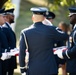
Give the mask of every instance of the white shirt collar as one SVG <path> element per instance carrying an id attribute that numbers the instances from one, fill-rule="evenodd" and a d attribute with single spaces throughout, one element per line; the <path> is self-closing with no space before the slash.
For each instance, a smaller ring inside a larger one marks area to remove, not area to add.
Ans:
<path id="1" fill-rule="evenodd" d="M 46 25 L 53 26 L 53 25 L 49 20 L 45 19 L 44 20 L 42 23 Z"/>
<path id="2" fill-rule="evenodd" d="M 76 27 L 76 23 L 73 28 L 75 29 Z"/>
<path id="3" fill-rule="evenodd" d="M 0 25 L 0 28 L 2 28 L 2 25 Z"/>

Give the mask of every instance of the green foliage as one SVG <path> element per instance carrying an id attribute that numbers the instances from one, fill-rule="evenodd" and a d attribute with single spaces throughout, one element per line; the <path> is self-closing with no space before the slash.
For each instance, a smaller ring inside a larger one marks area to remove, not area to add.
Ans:
<path id="1" fill-rule="evenodd" d="M 23 0 L 25 1 L 21 1 L 20 11 L 20 15 L 18 19 L 17 20 L 16 28 L 15 31 L 17 36 L 17 40 L 19 40 L 20 36 L 20 34 L 21 30 L 25 28 L 30 26 L 32 23 L 32 18 L 31 20 L 32 14 L 32 12 L 30 12 L 30 8 L 33 7 L 39 6 L 38 5 L 28 2 L 30 1 Z M 67 9 L 65 8 L 59 7 L 58 5 L 56 6 L 51 5 L 51 6 L 53 9 L 57 8 L 58 10 L 53 11 L 56 15 L 56 17 L 54 21 L 54 25 L 57 26 L 60 21 L 65 21 L 67 24 L 68 22 L 67 18 L 68 14 L 66 14 Z M 50 10 L 52 10 L 51 7 Z M 41 6 L 41 5 L 40 4 L 40 6 Z M 62 14 L 63 14 L 63 15 L 62 16 Z"/>
<path id="2" fill-rule="evenodd" d="M 6 2 L 5 2 L 3 6 L 5 9 L 6 10 L 17 7 L 14 5 L 16 4 L 14 4 L 9 0 Z"/>
<path id="3" fill-rule="evenodd" d="M 67 6 L 67 7 L 71 6 L 75 6 L 76 1 L 74 0 L 62 0 L 61 5 L 62 6 Z"/>
<path id="4" fill-rule="evenodd" d="M 51 8 L 51 10 L 57 10 L 61 7 L 67 7 L 76 6 L 76 0 L 45 0 L 47 3 L 47 7 Z"/>

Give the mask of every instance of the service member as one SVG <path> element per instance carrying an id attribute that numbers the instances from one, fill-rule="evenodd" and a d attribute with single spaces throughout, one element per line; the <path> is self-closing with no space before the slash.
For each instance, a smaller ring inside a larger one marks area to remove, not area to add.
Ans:
<path id="1" fill-rule="evenodd" d="M 11 23 L 14 23 L 14 8 L 10 8 L 12 9 L 5 10 L 4 16 L 5 15 L 4 17 L 5 21 L 5 23 L 2 28 L 4 33 L 5 33 L 6 36 L 8 41 L 9 49 L 10 50 L 16 48 L 16 36 L 14 32 L 11 27 Z M 7 70 L 8 74 L 9 75 L 13 75 L 14 73 L 14 69 L 18 68 L 17 67 L 17 65 L 16 56 L 12 56 L 11 59 L 10 58 L 8 64 L 9 62 L 8 72 Z M 12 64 L 12 65 L 11 66 L 11 64 Z"/>
<path id="2" fill-rule="evenodd" d="M 6 36 L 2 31 L 2 26 L 5 22 L 3 12 L 4 14 L 4 9 L 0 9 L 0 75 L 7 75 L 7 73 L 8 63 L 7 58 L 8 60 L 7 55 L 8 57 L 7 53 L 9 50 L 8 46 L 8 42 Z"/>
<path id="3" fill-rule="evenodd" d="M 67 72 L 69 72 L 69 75 L 76 75 L 76 7 L 71 7 L 70 9 L 69 7 L 70 14 L 69 12 L 70 21 L 70 25 L 71 23 L 73 28 L 71 33 L 69 37 L 68 46 L 68 50 L 64 51 L 65 52 L 60 51 L 56 51 L 55 54 L 59 55 L 57 56 L 59 57 L 63 59 L 63 58 L 67 60 Z"/>
<path id="4" fill-rule="evenodd" d="M 53 25 L 53 21 L 55 18 L 55 14 L 53 12 L 49 11 L 47 11 L 45 15 L 44 14 L 45 18 L 43 22 L 43 24 L 49 25 L 49 23 L 51 27 Z"/>
<path id="5" fill-rule="evenodd" d="M 59 71 L 59 65 L 61 64 L 60 68 L 62 69 L 62 75 L 67 75 L 66 72 L 65 63 L 64 65 L 65 61 L 63 58 L 63 60 L 57 57 L 59 56 L 55 55 L 55 57 L 58 69 Z M 45 16 L 48 21 L 50 22 L 50 26 L 53 26 L 53 22 L 56 16 L 54 12 L 48 11 L 48 12 Z M 55 42 L 53 47 L 55 48 L 56 47 L 65 46 L 64 42 L 55 40 L 54 42 Z M 43 23 L 46 24 L 44 23 L 48 24 L 47 23 L 44 19 Z M 61 29 L 60 26 L 59 28 Z M 65 26 L 65 25 L 64 24 L 64 26 Z M 67 27 L 66 26 L 66 28 L 67 28 Z"/>
<path id="6" fill-rule="evenodd" d="M 24 74 L 29 75 L 57 75 L 57 67 L 54 56 L 53 51 L 53 42 L 54 38 L 56 40 L 66 40 L 68 37 L 69 36 L 65 33 L 56 28 L 57 27 L 52 26 L 48 26 L 43 24 L 42 22 L 44 19 L 45 18 L 44 15 L 46 11 L 47 10 L 42 9 L 38 7 L 33 7 L 35 8 L 31 8 L 31 10 L 33 13 L 32 19 L 33 23 L 33 25 L 28 28 L 25 29 L 21 31 L 20 42 L 20 47 L 19 60 L 21 72 L 22 75 L 26 75 Z M 27 48 L 29 52 L 29 61 L 27 70 L 25 66 L 27 65 L 26 64 L 25 59 L 26 54 L 25 51 Z"/>
<path id="7" fill-rule="evenodd" d="M 53 19 L 54 20 L 56 16 L 54 12 L 48 11 L 48 14 L 45 15 L 46 19 L 47 19 L 52 23 L 53 23 Z"/>

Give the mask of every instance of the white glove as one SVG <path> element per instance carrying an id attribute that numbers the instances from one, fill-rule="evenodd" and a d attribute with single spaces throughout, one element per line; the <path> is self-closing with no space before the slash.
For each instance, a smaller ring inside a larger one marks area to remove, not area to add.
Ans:
<path id="1" fill-rule="evenodd" d="M 15 48 L 13 49 L 11 49 L 9 55 L 13 56 L 17 56 L 19 53 L 19 49 Z"/>
<path id="2" fill-rule="evenodd" d="M 60 50 L 64 51 L 68 49 L 67 48 L 66 46 L 63 46 L 59 47 L 53 48 L 53 52 L 57 51 L 55 50 Z"/>
<path id="3" fill-rule="evenodd" d="M 7 59 L 10 59 L 11 57 L 10 52 L 7 52 Z"/>
<path id="4" fill-rule="evenodd" d="M 20 74 L 22 75 L 26 75 L 25 71 L 24 73 Z"/>
<path id="5" fill-rule="evenodd" d="M 62 50 L 57 50 L 53 53 L 56 54 L 57 54 L 58 57 L 62 59 L 63 59 L 62 51 L 63 52 Z"/>
<path id="6" fill-rule="evenodd" d="M 6 54 L 8 53 L 2 53 L 1 60 L 4 60 L 2 61 L 6 60 L 8 55 Z"/>

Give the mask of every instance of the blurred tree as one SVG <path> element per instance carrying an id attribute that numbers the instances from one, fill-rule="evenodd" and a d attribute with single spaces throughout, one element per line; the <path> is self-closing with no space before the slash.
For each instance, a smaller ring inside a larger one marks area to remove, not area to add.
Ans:
<path id="1" fill-rule="evenodd" d="M 0 9 L 1 9 L 6 1 L 9 1 L 7 0 L 0 0 Z"/>
<path id="2" fill-rule="evenodd" d="M 47 3 L 47 7 L 50 8 L 52 9 L 50 10 L 57 10 L 59 8 L 61 7 L 59 6 L 63 7 L 76 6 L 76 0 L 45 0 Z"/>
<path id="3" fill-rule="evenodd" d="M 11 0 L 7 0 L 9 1 L 5 2 L 3 6 L 5 9 L 6 10 L 13 8 L 15 9 L 15 4 L 12 3 Z"/>

